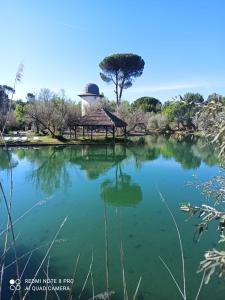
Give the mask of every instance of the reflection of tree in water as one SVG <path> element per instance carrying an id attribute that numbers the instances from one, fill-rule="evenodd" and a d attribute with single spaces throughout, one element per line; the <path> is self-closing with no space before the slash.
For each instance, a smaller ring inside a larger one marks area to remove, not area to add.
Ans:
<path id="1" fill-rule="evenodd" d="M 12 167 L 16 167 L 18 165 L 18 161 L 16 161 L 16 160 L 12 158 L 12 154 L 13 153 L 9 152 L 9 157 L 7 151 L 3 149 L 0 149 L 0 170 L 5 170 L 9 169 L 9 158 L 11 161 Z"/>
<path id="2" fill-rule="evenodd" d="M 192 151 L 192 145 L 189 143 L 185 141 L 181 142 L 179 142 L 175 145 L 174 146 L 174 158 L 176 162 L 180 163 L 183 168 L 186 169 L 197 169 L 201 164 L 201 159 L 195 156 Z"/>
<path id="3" fill-rule="evenodd" d="M 218 164 L 218 156 L 215 152 L 213 148 L 213 145 L 208 143 L 207 140 L 198 138 L 196 137 L 186 137 L 177 142 L 176 139 L 170 139 L 172 144 L 173 154 L 174 159 L 185 169 L 194 169 L 198 168 L 201 164 L 201 162 L 203 162 L 207 165 L 214 165 Z"/>
<path id="4" fill-rule="evenodd" d="M 142 199 L 142 193 L 141 188 L 140 186 L 136 184 L 131 182 L 131 176 L 127 175 L 122 172 L 121 166 L 120 164 L 116 166 L 116 173 L 115 180 L 106 179 L 101 185 L 101 196 L 104 201 L 112 205 L 119 206 L 133 206 L 138 204 Z"/>
<path id="5" fill-rule="evenodd" d="M 137 168 L 141 168 L 142 162 L 147 161 L 151 161 L 155 160 L 159 157 L 160 153 L 160 149 L 159 149 L 155 147 L 146 147 L 137 146 L 130 148 L 130 149 L 135 159 L 136 166 Z"/>
<path id="6" fill-rule="evenodd" d="M 103 174 L 125 159 L 127 155 L 126 152 L 126 147 L 122 145 L 114 146 L 95 146 L 82 146 L 79 151 L 74 151 L 71 157 L 70 162 L 80 166 L 81 170 L 84 170 L 86 174 L 89 179 L 95 179 L 99 177 L 99 175 Z"/>
<path id="7" fill-rule="evenodd" d="M 28 156 L 31 161 L 35 162 L 36 166 L 29 177 L 35 183 L 37 187 L 42 189 L 46 193 L 50 194 L 54 192 L 54 190 L 59 189 L 62 185 L 66 189 L 70 183 L 70 178 L 68 173 L 66 161 L 67 163 L 67 157 L 66 152 L 56 148 L 49 148 L 48 151 L 32 150 L 32 153 L 28 150 Z"/>
<path id="8" fill-rule="evenodd" d="M 55 189 L 62 187 L 67 188 L 71 183 L 68 167 L 75 165 L 80 167 L 80 170 L 84 171 L 88 178 L 92 180 L 107 172 L 114 167 L 118 168 L 124 160 L 130 157 L 134 158 L 137 166 L 141 168 L 142 162 L 155 160 L 161 156 L 165 159 L 173 159 L 186 169 L 194 169 L 199 167 L 202 161 L 211 166 L 218 164 L 218 159 L 212 145 L 205 142 L 204 140 L 195 138 L 191 140 L 190 138 L 182 138 L 178 140 L 173 137 L 157 136 L 147 136 L 145 145 L 121 145 L 111 146 L 77 145 L 73 147 L 55 147 L 41 148 L 37 150 L 33 149 L 16 149 L 11 152 L 11 158 L 15 152 L 19 159 L 25 159 L 29 161 L 33 167 L 31 174 L 29 177 L 39 188 L 49 194 L 53 193 Z M 128 188 L 138 195 L 138 190 L 131 182 L 130 178 L 120 174 L 116 176 L 117 184 L 113 181 L 106 181 L 105 188 L 110 199 L 110 189 L 116 196 L 116 192 Z M 6 151 L 1 150 L 0 155 L 0 169 L 8 169 L 8 160 Z M 15 167 L 17 162 L 13 160 Z M 75 167 L 73 171 L 77 171 Z"/>
<path id="9" fill-rule="evenodd" d="M 71 180 L 68 171 L 68 166 L 75 165 L 79 166 L 81 170 L 85 171 L 89 179 L 95 179 L 110 169 L 125 158 L 126 158 L 126 147 L 118 147 L 115 152 L 115 147 L 105 147 L 85 146 L 78 145 L 74 147 L 58 147 L 42 148 L 37 150 L 31 149 L 23 150 L 25 149 L 17 149 L 16 153 L 19 159 L 27 159 L 33 166 L 33 170 L 28 178 L 34 182 L 40 189 L 49 194 L 53 193 L 57 189 L 63 186 L 65 190 L 71 183 Z"/>
<path id="10" fill-rule="evenodd" d="M 192 146 L 192 150 L 195 156 L 199 157 L 201 160 L 205 162 L 208 166 L 212 166 L 218 164 L 219 162 L 218 156 L 219 156 L 214 147 L 212 143 L 207 141 L 203 139 L 198 139 L 196 143 Z M 220 163 L 222 163 L 221 161 Z"/>
<path id="11" fill-rule="evenodd" d="M 206 140 L 195 137 L 184 137 L 178 139 L 174 137 L 158 136 L 146 136 L 146 144 L 142 147 L 138 146 L 130 147 L 130 149 L 135 158 L 137 167 L 140 167 L 141 163 L 145 161 L 153 160 L 157 158 L 161 155 L 165 159 L 173 159 L 177 162 L 185 169 L 195 169 L 200 166 L 202 161 L 209 166 L 218 164 L 218 156 L 213 149 L 213 145 L 208 143 Z"/>

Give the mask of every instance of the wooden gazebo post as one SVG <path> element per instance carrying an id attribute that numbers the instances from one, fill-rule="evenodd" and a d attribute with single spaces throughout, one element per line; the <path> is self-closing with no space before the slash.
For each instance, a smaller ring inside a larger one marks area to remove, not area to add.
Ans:
<path id="1" fill-rule="evenodd" d="M 93 129 L 91 125 L 91 141 L 93 138 Z"/>
<path id="2" fill-rule="evenodd" d="M 84 124 L 83 126 L 83 139 L 84 137 Z"/>
<path id="3" fill-rule="evenodd" d="M 116 136 L 117 128 L 121 128 L 122 132 L 124 131 L 125 138 L 126 136 L 126 122 L 119 118 L 115 115 L 105 109 L 98 109 L 94 111 L 87 114 L 82 117 L 77 125 L 77 126 L 81 126 L 83 130 L 83 140 L 85 136 L 86 133 L 88 138 L 89 138 L 89 131 L 91 136 L 90 137 L 92 141 L 93 137 L 94 132 L 95 134 L 96 129 L 103 129 L 105 132 L 105 138 L 107 139 L 109 135 L 110 132 L 110 136 L 113 136 L 113 141 L 115 145 L 116 140 Z"/>
<path id="4" fill-rule="evenodd" d="M 77 128 L 76 124 L 74 129 L 75 133 L 75 141 L 77 138 Z"/>

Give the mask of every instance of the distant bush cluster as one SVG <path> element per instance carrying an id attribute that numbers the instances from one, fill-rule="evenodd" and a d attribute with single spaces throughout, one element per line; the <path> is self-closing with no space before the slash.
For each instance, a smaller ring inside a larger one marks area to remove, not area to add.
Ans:
<path id="1" fill-rule="evenodd" d="M 187 93 L 183 96 L 178 96 L 164 103 L 157 99 L 152 97 L 142 97 L 131 103 L 124 101 L 118 106 L 116 101 L 111 101 L 104 97 L 100 98 L 95 105 L 89 108 L 89 110 L 104 108 L 114 113 L 127 122 L 128 126 L 128 132 L 136 131 L 140 129 L 150 132 L 158 132 L 162 133 L 166 132 L 187 131 L 200 131 L 204 133 L 219 132 L 217 138 L 221 143 L 223 132 L 223 124 L 225 125 L 224 111 L 225 105 L 225 97 L 215 93 L 208 96 L 207 101 L 199 93 Z M 7 111 L 11 107 L 6 126 L 6 131 L 15 130 L 32 130 L 37 133 L 48 134 L 52 136 L 62 135 L 65 130 L 72 131 L 77 120 L 81 115 L 81 103 L 75 103 L 68 98 L 63 90 L 56 94 L 48 89 L 41 89 L 36 95 L 28 93 L 26 99 L 14 101 L 10 104 L 10 93 L 13 93 L 13 89 L 6 86 L 0 86 L 0 126 L 2 129 Z"/>

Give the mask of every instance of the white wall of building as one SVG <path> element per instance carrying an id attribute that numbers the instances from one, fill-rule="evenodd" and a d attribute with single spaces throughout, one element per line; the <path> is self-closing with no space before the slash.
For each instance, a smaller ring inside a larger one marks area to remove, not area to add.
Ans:
<path id="1" fill-rule="evenodd" d="M 96 96 L 84 96 L 84 99 L 81 95 L 82 100 L 81 101 L 81 109 L 82 115 L 83 117 L 86 113 L 88 108 L 96 103 L 98 97 Z"/>

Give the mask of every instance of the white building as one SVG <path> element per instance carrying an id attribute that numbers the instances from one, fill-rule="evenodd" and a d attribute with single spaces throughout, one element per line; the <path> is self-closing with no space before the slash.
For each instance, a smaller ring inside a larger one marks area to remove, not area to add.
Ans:
<path id="1" fill-rule="evenodd" d="M 83 117 L 86 113 L 88 108 L 92 105 L 94 105 L 99 97 L 103 97 L 99 94 L 99 88 L 96 84 L 92 83 L 87 83 L 84 89 L 84 93 L 82 94 L 77 95 L 82 98 L 81 107 L 82 111 L 82 115 Z"/>

